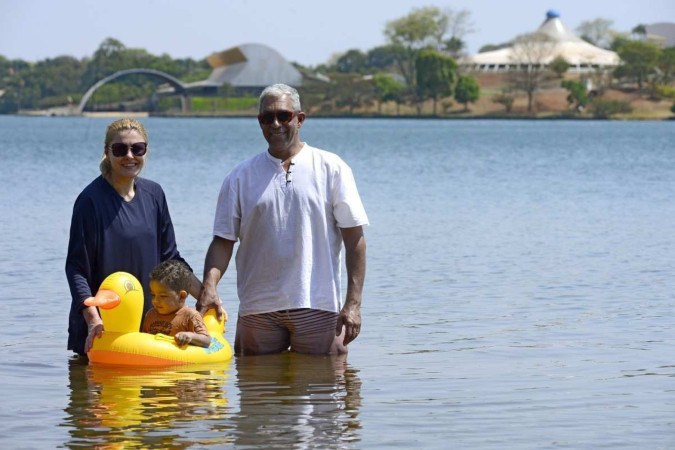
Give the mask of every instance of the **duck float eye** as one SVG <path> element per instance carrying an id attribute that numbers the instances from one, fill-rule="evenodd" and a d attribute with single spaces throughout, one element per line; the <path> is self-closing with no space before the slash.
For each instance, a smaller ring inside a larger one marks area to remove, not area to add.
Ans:
<path id="1" fill-rule="evenodd" d="M 134 290 L 136 288 L 131 280 L 127 280 L 125 283 L 125 288 L 127 292 L 130 291 Z"/>

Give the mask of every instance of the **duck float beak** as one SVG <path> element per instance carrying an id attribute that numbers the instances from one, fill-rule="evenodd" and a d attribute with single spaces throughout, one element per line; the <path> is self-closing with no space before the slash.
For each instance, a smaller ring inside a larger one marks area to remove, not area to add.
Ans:
<path id="1" fill-rule="evenodd" d="M 88 306 L 95 306 L 99 307 L 103 309 L 112 309 L 119 305 L 121 301 L 119 295 L 115 292 L 111 290 L 104 289 L 100 289 L 97 293 L 95 297 L 90 297 L 84 301 L 84 304 Z"/>

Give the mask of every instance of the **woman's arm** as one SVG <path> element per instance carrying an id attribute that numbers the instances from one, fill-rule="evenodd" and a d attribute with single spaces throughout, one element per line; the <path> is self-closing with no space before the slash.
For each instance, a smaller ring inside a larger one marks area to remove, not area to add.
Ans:
<path id="1" fill-rule="evenodd" d="M 104 326 L 96 306 L 88 306 L 83 309 L 82 313 L 87 324 L 88 334 L 85 342 L 84 351 L 86 354 L 90 351 L 93 345 L 94 338 L 100 338 L 104 330 Z"/>
<path id="2" fill-rule="evenodd" d="M 92 265 L 96 260 L 97 242 L 98 238 L 95 219 L 96 211 L 90 199 L 82 194 L 76 201 L 73 208 L 65 270 L 71 294 L 71 327 L 69 341 L 69 348 L 74 350 L 78 353 L 86 354 L 92 347 L 94 338 L 102 336 L 103 324 L 98 311 L 96 307 L 88 307 L 82 302 L 93 295 L 90 284 L 92 277 Z"/>

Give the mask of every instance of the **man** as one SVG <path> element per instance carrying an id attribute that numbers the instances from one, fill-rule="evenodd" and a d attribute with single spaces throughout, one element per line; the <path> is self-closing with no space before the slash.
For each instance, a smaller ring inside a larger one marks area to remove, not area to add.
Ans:
<path id="1" fill-rule="evenodd" d="M 217 293 L 217 285 L 228 266 L 237 239 L 239 244 L 236 256 L 238 294 L 240 301 L 234 353 L 241 355 L 278 353 L 287 350 L 311 354 L 345 354 L 346 346 L 359 335 L 361 324 L 361 303 L 366 264 L 366 245 L 362 227 L 369 224 L 351 170 L 337 155 L 310 146 L 300 140 L 300 129 L 305 119 L 297 91 L 288 85 L 275 84 L 264 89 L 260 96 L 258 121 L 269 149 L 237 165 L 226 177 L 220 191 L 214 222 L 214 236 L 205 260 L 204 285 L 198 304 L 201 312 L 215 305 L 219 312 L 221 303 Z M 340 255 L 343 242 L 348 278 L 345 302 L 341 302 Z"/>

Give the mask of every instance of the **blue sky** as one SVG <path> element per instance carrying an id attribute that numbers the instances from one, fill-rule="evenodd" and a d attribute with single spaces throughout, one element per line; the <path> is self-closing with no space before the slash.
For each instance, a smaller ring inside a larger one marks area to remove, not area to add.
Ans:
<path id="1" fill-rule="evenodd" d="M 617 31 L 628 31 L 639 23 L 675 22 L 675 0 L 560 0 L 544 2 L 537 0 L 460 0 L 452 1 L 428 0 L 341 0 L 337 1 L 293 0 L 283 2 L 264 0 L 124 0 L 106 1 L 86 0 L 0 0 L 0 55 L 32 61 L 64 55 L 79 57 L 91 56 L 105 38 L 114 37 L 128 47 L 145 49 L 154 54 L 167 53 L 175 58 L 190 57 L 198 59 L 239 44 L 254 42 L 268 45 L 280 52 L 286 59 L 310 66 L 326 62 L 333 54 L 356 48 L 364 51 L 385 43 L 383 29 L 388 21 L 402 17 L 416 7 L 425 6 L 449 7 L 455 10 L 469 10 L 475 31 L 465 36 L 470 54 L 484 45 L 505 42 L 517 35 L 536 29 L 544 19 L 547 10 L 555 8 L 568 28 L 575 29 L 581 22 L 602 18 L 612 20 Z"/>

